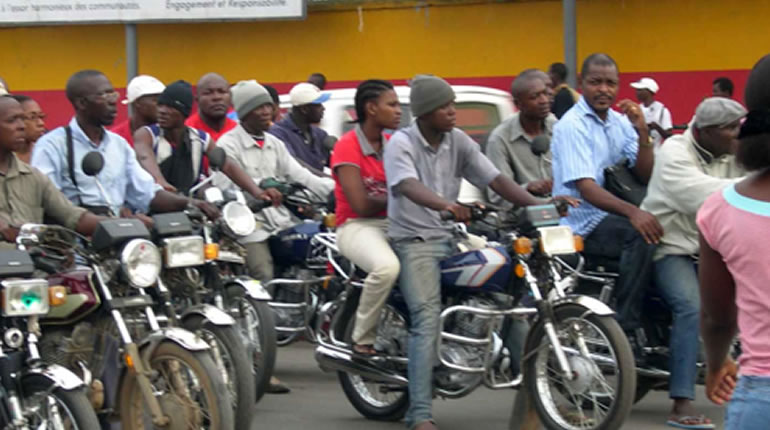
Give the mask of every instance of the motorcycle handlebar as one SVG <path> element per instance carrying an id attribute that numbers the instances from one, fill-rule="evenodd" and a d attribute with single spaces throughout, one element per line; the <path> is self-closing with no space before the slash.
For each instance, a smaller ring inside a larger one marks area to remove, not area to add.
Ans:
<path id="1" fill-rule="evenodd" d="M 271 201 L 267 200 L 261 200 L 253 199 L 248 202 L 248 206 L 251 211 L 255 213 L 259 212 L 264 209 L 269 207 L 273 204 Z"/>

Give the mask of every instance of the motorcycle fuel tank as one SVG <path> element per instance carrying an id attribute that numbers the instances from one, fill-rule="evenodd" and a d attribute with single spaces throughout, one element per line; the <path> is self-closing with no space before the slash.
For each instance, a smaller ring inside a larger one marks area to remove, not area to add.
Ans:
<path id="1" fill-rule="evenodd" d="M 67 272 L 51 275 L 48 279 L 49 286 L 65 286 L 67 293 L 67 301 L 63 306 L 52 307 L 48 314 L 41 320 L 41 324 L 60 325 L 68 324 L 80 319 L 92 312 L 99 307 L 101 300 L 91 281 L 92 270 L 88 268 L 78 268 Z"/>
<path id="2" fill-rule="evenodd" d="M 269 239 L 269 244 L 272 256 L 275 262 L 283 266 L 302 264 L 307 259 L 312 237 L 321 231 L 321 224 L 318 222 L 304 222 L 282 231 L 276 234 Z"/>
<path id="3" fill-rule="evenodd" d="M 444 288 L 458 287 L 463 288 L 478 288 L 491 292 L 504 292 L 510 280 L 512 266 L 510 256 L 503 246 L 470 251 L 449 257 L 441 262 L 441 283 Z"/>

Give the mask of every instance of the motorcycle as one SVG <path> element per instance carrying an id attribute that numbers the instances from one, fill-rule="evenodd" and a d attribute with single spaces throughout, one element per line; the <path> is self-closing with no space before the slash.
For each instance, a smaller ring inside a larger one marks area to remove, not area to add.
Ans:
<path id="1" fill-rule="evenodd" d="M 176 327 L 162 327 L 153 309 L 155 302 L 146 290 L 156 284 L 161 268 L 161 254 L 150 240 L 151 236 L 145 225 L 135 219 L 110 219 L 100 222 L 91 240 L 63 227 L 31 224 L 23 225 L 17 238 L 18 248 L 29 251 L 37 268 L 47 273 L 49 285 L 64 285 L 67 289 L 67 307 L 53 308 L 40 322 L 46 328 L 38 345 L 44 362 L 62 365 L 80 374 L 89 388 L 90 400 L 105 426 L 117 414 L 124 429 L 161 428 L 174 429 L 205 428 L 226 430 L 234 428 L 232 402 L 227 388 L 211 356 L 209 345 L 189 331 Z M 93 177 L 103 166 L 103 157 L 93 152 L 83 159 L 83 171 Z"/>
<path id="2" fill-rule="evenodd" d="M 341 287 L 329 273 L 327 249 L 319 235 L 331 231 L 334 227 L 334 215 L 326 200 L 301 184 L 297 183 L 288 184 L 279 182 L 271 178 L 262 181 L 260 187 L 264 189 L 275 188 L 284 196 L 284 204 L 300 217 L 309 218 L 290 228 L 280 231 L 269 238 L 269 245 L 275 264 L 275 278 L 265 284 L 274 299 L 269 303 L 275 314 L 278 347 L 290 344 L 304 334 L 310 340 L 315 339 L 314 328 L 319 308 L 325 303 L 335 298 L 341 291 Z"/>
<path id="3" fill-rule="evenodd" d="M 434 372 L 435 394 L 447 398 L 463 398 L 481 385 L 494 389 L 521 388 L 523 384 L 542 423 L 547 429 L 619 429 L 631 410 L 636 379 L 631 348 L 608 306 L 591 297 L 567 294 L 565 288 L 569 282 L 556 271 L 554 260 L 559 255 L 572 254 L 580 250 L 582 242 L 567 226 L 559 226 L 559 213 L 553 205 L 526 208 L 523 214 L 507 225 L 498 218 L 497 229 L 506 232 L 502 237 L 503 242 L 478 250 L 465 250 L 441 262 L 442 311 L 440 316 L 439 365 Z M 375 345 L 384 352 L 371 357 L 353 353 L 351 343 L 354 318 L 361 292 L 362 276 L 352 267 L 347 270 L 348 281 L 344 293 L 321 309 L 322 319 L 331 319 L 329 330 L 318 330 L 316 359 L 323 370 L 337 372 L 344 393 L 356 410 L 367 418 L 379 420 L 399 420 L 408 409 L 407 343 L 410 318 L 406 303 L 396 286 L 380 317 Z M 528 319 L 531 323 L 523 349 L 521 372 L 515 376 L 510 369 L 513 351 L 506 347 L 500 334 L 505 319 Z M 473 210 L 475 220 L 486 219 L 492 208 Z M 334 262 L 337 270 L 346 268 L 345 261 Z"/>
<path id="4" fill-rule="evenodd" d="M 634 403 L 640 401 L 652 390 L 667 390 L 670 376 L 670 336 L 673 319 L 671 311 L 663 299 L 654 289 L 644 297 L 641 314 L 641 327 L 635 330 L 637 384 Z M 618 261 L 590 256 L 583 260 L 558 259 L 558 263 L 562 271 L 573 279 L 573 290 L 581 294 L 593 296 L 609 306 L 615 307 L 614 288 L 618 278 Z M 696 364 L 698 371 L 696 384 L 705 385 L 706 368 L 705 354 L 701 353 Z M 736 359 L 740 354 L 740 344 L 736 337 L 730 355 Z"/>
<path id="5" fill-rule="evenodd" d="M 98 428 L 98 421 L 85 393 L 85 387 L 82 380 L 69 370 L 61 366 L 53 364 L 48 365 L 43 362 L 38 351 L 38 340 L 41 336 L 40 317 L 46 315 L 51 308 L 66 305 L 66 292 L 62 286 L 50 287 L 45 279 L 33 279 L 34 264 L 26 252 L 14 250 L 0 251 L 0 287 L 2 291 L 2 304 L 0 323 L 3 334 L 0 350 L 0 427 L 4 429 L 27 430 L 62 429 L 80 429 L 85 430 Z"/>

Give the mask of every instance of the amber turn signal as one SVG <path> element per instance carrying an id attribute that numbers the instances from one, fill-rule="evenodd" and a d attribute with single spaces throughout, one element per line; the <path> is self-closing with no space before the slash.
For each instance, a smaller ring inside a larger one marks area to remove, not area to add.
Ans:
<path id="1" fill-rule="evenodd" d="M 336 227 L 336 215 L 334 214 L 329 214 L 325 216 L 324 215 L 323 222 L 324 226 L 331 229 Z"/>
<path id="2" fill-rule="evenodd" d="M 522 237 L 514 240 L 514 252 L 518 255 L 527 255 L 532 253 L 532 241 L 528 238 Z"/>
<path id="3" fill-rule="evenodd" d="M 49 302 L 52 307 L 64 305 L 67 301 L 67 291 L 66 287 L 62 286 L 53 286 L 49 288 Z"/>
<path id="4" fill-rule="evenodd" d="M 574 237 L 575 250 L 579 253 L 584 251 L 584 242 L 582 236 L 576 235 Z"/>
<path id="5" fill-rule="evenodd" d="M 134 369 L 134 363 L 132 358 L 130 354 L 125 354 L 124 357 L 125 362 L 128 368 L 130 369 Z"/>
<path id="6" fill-rule="evenodd" d="M 207 260 L 214 260 L 218 258 L 219 252 L 219 245 L 217 244 L 206 244 L 204 247 L 204 255 Z"/>
<path id="7" fill-rule="evenodd" d="M 524 278 L 526 274 L 526 272 L 523 265 L 521 264 L 517 264 L 514 269 L 514 271 L 517 277 L 522 278 Z"/>

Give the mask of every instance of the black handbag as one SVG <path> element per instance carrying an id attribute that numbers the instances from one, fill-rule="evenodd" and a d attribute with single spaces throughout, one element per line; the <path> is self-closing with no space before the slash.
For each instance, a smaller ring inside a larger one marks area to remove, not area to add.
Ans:
<path id="1" fill-rule="evenodd" d="M 608 167 L 604 171 L 604 188 L 617 197 L 636 206 L 640 206 L 646 195 L 647 191 L 647 186 L 641 182 L 633 171 L 628 165 L 627 159 L 623 159 L 618 164 Z"/>

